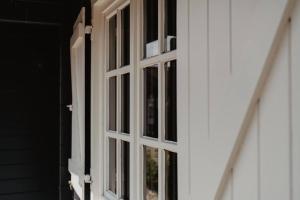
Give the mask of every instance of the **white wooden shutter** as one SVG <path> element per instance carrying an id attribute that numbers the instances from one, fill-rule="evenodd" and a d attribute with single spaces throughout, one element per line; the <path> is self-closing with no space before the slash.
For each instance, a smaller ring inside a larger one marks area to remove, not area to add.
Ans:
<path id="1" fill-rule="evenodd" d="M 84 180 L 85 150 L 85 16 L 85 10 L 83 7 L 74 25 L 73 30 L 73 34 L 71 38 L 70 44 L 71 66 L 72 92 L 72 129 L 71 158 L 69 161 L 69 170 L 71 174 L 71 183 L 73 188 L 79 197 L 83 200 L 84 198 Z"/>

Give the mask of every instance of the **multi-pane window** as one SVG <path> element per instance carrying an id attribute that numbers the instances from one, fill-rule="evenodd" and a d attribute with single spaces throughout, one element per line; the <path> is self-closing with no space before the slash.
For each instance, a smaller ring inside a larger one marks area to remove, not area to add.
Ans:
<path id="1" fill-rule="evenodd" d="M 130 200 L 130 173 L 131 161 L 130 148 L 132 148 L 132 136 L 130 124 L 131 122 L 131 91 L 132 67 L 130 57 L 130 5 L 127 3 L 119 7 L 106 18 L 106 49 L 108 50 L 106 54 L 106 70 L 105 74 L 106 90 L 106 111 L 105 142 L 105 152 L 106 156 L 105 163 L 105 196 L 109 199 L 115 199 Z"/>
<path id="2" fill-rule="evenodd" d="M 140 135 L 138 140 L 142 157 L 142 172 L 141 182 L 143 186 L 140 194 L 140 199 L 145 200 L 178 200 L 177 176 L 177 155 L 178 151 L 177 142 L 177 70 L 176 49 L 177 35 L 176 26 L 177 22 L 176 18 L 177 0 L 142 0 L 142 19 L 139 25 L 143 27 L 140 41 L 142 45 L 139 67 L 140 79 L 140 88 L 139 100 L 142 104 L 140 114 L 142 118 L 140 126 Z"/>
<path id="3" fill-rule="evenodd" d="M 176 55 L 177 41 L 177 22 L 176 18 L 177 0 L 138 0 L 136 5 L 130 7 L 129 2 L 112 5 L 106 14 L 105 38 L 106 46 L 105 50 L 106 54 L 105 61 L 106 65 L 105 80 L 106 85 L 105 124 L 105 161 L 104 165 L 105 183 L 105 195 L 107 199 L 120 200 L 132 199 L 132 195 L 139 200 L 178 200 L 177 167 L 177 157 L 178 153 L 177 136 L 177 59 Z"/>

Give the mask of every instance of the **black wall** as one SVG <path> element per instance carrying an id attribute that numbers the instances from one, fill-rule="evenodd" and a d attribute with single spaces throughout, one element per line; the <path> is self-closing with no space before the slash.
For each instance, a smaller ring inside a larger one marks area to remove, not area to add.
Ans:
<path id="1" fill-rule="evenodd" d="M 69 47 L 69 39 L 72 33 L 73 23 L 81 7 L 86 1 L 66 0 L 2 0 L 0 4 L 0 200 L 54 200 L 58 199 L 67 200 L 72 199 L 72 193 L 69 189 L 68 182 L 70 178 L 67 165 L 70 157 L 71 125 L 71 114 L 66 107 L 71 101 L 71 89 Z"/>

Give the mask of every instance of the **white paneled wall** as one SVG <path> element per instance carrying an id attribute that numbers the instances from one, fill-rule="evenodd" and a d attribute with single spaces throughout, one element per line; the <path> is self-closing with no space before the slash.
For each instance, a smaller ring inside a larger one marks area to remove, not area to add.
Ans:
<path id="1" fill-rule="evenodd" d="M 254 116 L 237 159 L 234 164 L 231 175 L 228 178 L 226 188 L 223 194 L 223 200 L 287 200 L 291 199 L 295 200 L 300 199 L 299 192 L 299 162 L 300 152 L 299 148 L 300 142 L 299 138 L 300 132 L 299 124 L 300 102 L 299 98 L 300 88 L 300 55 L 300 14 L 300 3 L 297 3 L 292 16 L 292 21 L 286 25 L 285 32 L 273 62 L 271 71 L 263 89 L 260 100 L 257 104 Z"/>
<path id="2" fill-rule="evenodd" d="M 249 55 L 251 64 L 259 63 L 267 54 L 266 42 L 257 33 L 260 29 L 254 30 L 253 26 L 259 28 L 265 26 L 260 20 L 260 15 L 267 21 L 279 16 L 279 7 L 290 3 L 290 0 L 280 0 L 276 1 L 268 0 L 188 0 L 188 28 L 189 52 L 188 69 L 187 92 L 189 96 L 188 111 L 188 139 L 189 143 L 186 152 L 188 164 L 189 184 L 189 199 L 194 200 L 202 199 L 215 200 L 300 200 L 300 75 L 300 0 L 296 0 L 291 13 L 291 21 L 284 20 L 284 28 L 272 27 L 272 30 L 282 30 L 282 35 L 277 46 L 273 46 L 269 49 L 272 53 L 271 68 L 264 81 L 258 101 L 251 109 L 252 115 L 247 120 L 248 127 L 243 137 L 231 141 L 236 130 L 236 117 L 241 104 L 248 91 L 240 90 L 234 91 L 238 98 L 237 100 L 228 98 L 238 75 L 245 71 L 250 72 L 248 77 L 244 74 L 247 83 L 239 83 L 246 85 L 253 75 L 249 65 L 240 58 L 241 52 L 245 46 L 251 46 L 253 55 Z M 228 106 L 232 109 L 223 109 L 231 99 L 233 105 Z M 258 56 L 258 62 L 252 62 L 254 54 Z M 233 149 L 238 143 L 238 152 Z M 254 47 L 251 43 L 258 43 Z M 277 49 L 273 53 L 271 49 Z M 269 4 L 274 7 L 265 6 Z M 251 37 L 251 33 L 256 36 Z M 265 55 L 260 57 L 260 53 Z"/>

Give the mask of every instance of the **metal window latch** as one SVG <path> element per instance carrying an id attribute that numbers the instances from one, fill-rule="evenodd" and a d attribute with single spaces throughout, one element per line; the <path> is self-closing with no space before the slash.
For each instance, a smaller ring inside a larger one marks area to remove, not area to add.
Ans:
<path id="1" fill-rule="evenodd" d="M 69 109 L 69 111 L 73 112 L 71 111 L 73 111 L 73 107 L 71 103 L 70 105 L 65 106 Z"/>
<path id="2" fill-rule="evenodd" d="M 91 175 L 85 175 L 84 178 L 84 182 L 87 183 L 91 184 L 92 183 L 92 179 Z"/>

